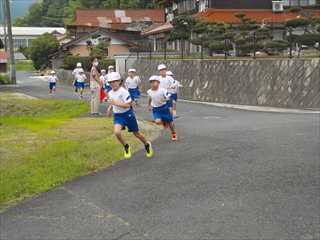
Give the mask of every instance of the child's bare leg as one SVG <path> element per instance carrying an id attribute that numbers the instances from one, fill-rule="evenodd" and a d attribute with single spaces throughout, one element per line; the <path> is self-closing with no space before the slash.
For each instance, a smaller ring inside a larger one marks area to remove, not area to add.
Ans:
<path id="1" fill-rule="evenodd" d="M 169 122 L 169 127 L 172 133 L 176 133 L 175 126 L 173 122 L 171 122 L 170 124 Z"/>
<path id="2" fill-rule="evenodd" d="M 155 123 L 158 125 L 162 125 L 162 120 L 160 119 L 155 119 Z"/>
<path id="3" fill-rule="evenodd" d="M 144 135 L 143 135 L 139 132 L 135 132 L 133 133 L 135 136 L 136 137 L 145 145 L 149 143 L 148 142 Z"/>
<path id="4" fill-rule="evenodd" d="M 114 126 L 114 133 L 120 143 L 124 146 L 128 145 L 127 144 L 127 143 L 122 136 L 121 132 L 122 130 L 122 126 L 118 124 L 117 124 L 115 125 Z"/>

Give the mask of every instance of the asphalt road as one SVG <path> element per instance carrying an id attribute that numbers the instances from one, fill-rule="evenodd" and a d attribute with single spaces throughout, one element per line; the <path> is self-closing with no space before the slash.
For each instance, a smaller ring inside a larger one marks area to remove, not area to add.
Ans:
<path id="1" fill-rule="evenodd" d="M 200 105 L 180 103 L 179 108 L 180 118 L 176 121 L 180 140 L 176 143 L 169 142 L 167 132 L 154 142 L 155 156 L 153 160 L 146 160 L 142 151 L 138 153 L 129 161 L 121 161 L 112 167 L 91 175 L 79 178 L 53 190 L 21 203 L 0 214 L 1 226 L 1 239 L 145 239 L 297 239 L 320 239 L 320 161 L 319 114 L 294 114 L 253 112 Z M 28 80 L 20 75 L 20 80 L 25 79 L 24 83 L 14 89 L 39 97 L 47 97 L 46 83 L 36 80 Z M 75 96 L 67 86 L 58 90 L 57 97 L 69 98 Z"/>

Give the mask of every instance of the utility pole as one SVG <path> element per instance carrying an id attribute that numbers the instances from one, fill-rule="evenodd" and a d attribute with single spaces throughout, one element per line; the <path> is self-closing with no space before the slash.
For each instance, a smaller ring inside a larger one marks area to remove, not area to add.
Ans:
<path id="1" fill-rule="evenodd" d="M 5 16 L 7 24 L 8 36 L 8 41 L 10 60 L 9 59 L 10 65 L 10 76 L 11 82 L 12 84 L 16 84 L 16 69 L 14 53 L 14 47 L 12 33 L 11 17 L 10 4 L 9 0 L 4 0 L 5 10 Z"/>
<path id="2" fill-rule="evenodd" d="M 4 30 L 3 42 L 5 51 L 7 52 L 8 48 L 7 50 L 7 27 L 5 13 L 6 13 L 4 0 L 2 0 L 1 3 L 1 9 L 3 14 L 2 18 L 3 22 L 3 32 Z"/>

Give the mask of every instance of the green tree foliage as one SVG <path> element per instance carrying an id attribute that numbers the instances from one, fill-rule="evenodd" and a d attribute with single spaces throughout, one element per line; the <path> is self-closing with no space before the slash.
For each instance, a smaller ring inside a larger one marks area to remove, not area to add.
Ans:
<path id="1" fill-rule="evenodd" d="M 294 45 L 298 45 L 300 50 L 302 46 L 306 46 L 314 48 L 320 50 L 320 18 L 312 18 L 302 17 L 300 18 L 292 19 L 287 21 L 286 24 L 287 31 L 289 32 L 288 41 L 289 41 Z M 303 34 L 300 33 L 303 31 Z"/>
<path id="2" fill-rule="evenodd" d="M 101 59 L 106 58 L 109 45 L 109 41 L 105 39 L 101 39 L 97 45 L 92 47 L 91 48 L 90 55 L 92 58 L 96 58 Z"/>
<path id="3" fill-rule="evenodd" d="M 50 34 L 46 33 L 33 40 L 29 50 L 30 56 L 33 62 L 35 69 L 39 70 L 40 69 L 45 69 L 45 68 L 50 66 L 51 65 L 49 57 L 52 54 L 58 51 L 59 45 L 59 43 L 57 39 L 53 36 Z"/>

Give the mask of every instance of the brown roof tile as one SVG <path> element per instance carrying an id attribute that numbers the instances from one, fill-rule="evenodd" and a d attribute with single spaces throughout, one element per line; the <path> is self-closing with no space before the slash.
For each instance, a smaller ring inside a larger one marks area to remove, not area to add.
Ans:
<path id="1" fill-rule="evenodd" d="M 241 22 L 234 14 L 240 13 L 244 13 L 247 17 L 256 21 L 260 23 L 264 22 L 268 23 L 282 23 L 288 20 L 293 19 L 299 16 L 299 14 L 290 12 L 275 13 L 270 10 L 266 10 L 236 9 L 209 9 L 205 11 L 197 14 L 195 16 L 203 19 L 210 22 L 222 22 L 236 24 Z M 320 10 L 316 10 L 312 12 L 314 16 L 320 17 Z"/>
<path id="2" fill-rule="evenodd" d="M 159 23 L 163 23 L 165 20 L 165 14 L 163 9 L 125 9 L 121 10 L 115 9 L 106 9 L 102 10 L 96 9 L 92 9 L 88 10 L 76 10 L 76 18 L 75 22 L 69 25 L 78 26 L 85 26 L 100 27 L 116 29 L 122 30 L 125 29 L 128 24 L 135 23 L 144 23 L 148 22 Z"/>

